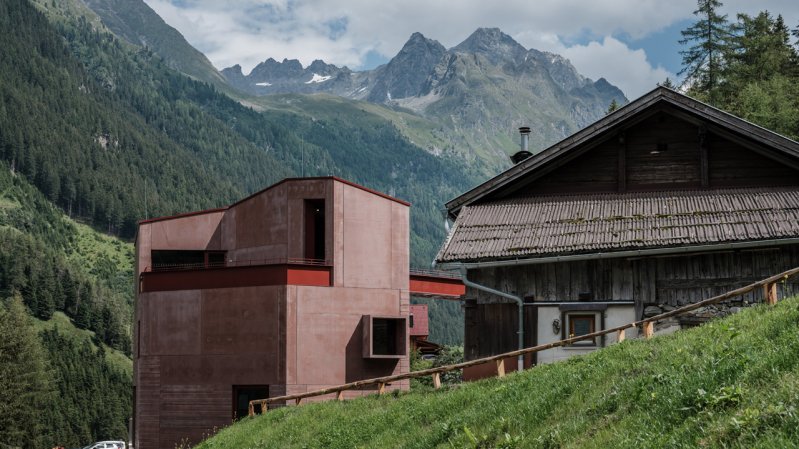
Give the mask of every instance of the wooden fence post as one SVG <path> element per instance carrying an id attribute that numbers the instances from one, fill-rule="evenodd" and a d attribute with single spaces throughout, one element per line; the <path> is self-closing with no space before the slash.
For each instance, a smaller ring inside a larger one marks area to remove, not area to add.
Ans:
<path id="1" fill-rule="evenodd" d="M 623 342 L 626 338 L 626 334 L 625 329 L 623 329 L 618 331 L 617 332 L 617 343 Z"/>
<path id="2" fill-rule="evenodd" d="M 777 286 L 778 285 L 775 283 L 764 285 L 764 297 L 766 304 L 770 305 L 774 305 L 778 302 Z"/>
<path id="3" fill-rule="evenodd" d="M 496 361 L 497 373 L 497 377 L 501 378 L 505 377 L 505 368 L 504 359 L 500 359 Z"/>
<path id="4" fill-rule="evenodd" d="M 650 321 L 643 324 L 643 332 L 645 339 L 649 339 L 653 337 L 654 333 L 653 327 L 654 323 Z"/>
<path id="5" fill-rule="evenodd" d="M 345 391 L 341 390 L 337 392 L 336 399 L 339 401 L 343 401 L 344 399 L 344 392 Z"/>
<path id="6" fill-rule="evenodd" d="M 441 384 L 440 373 L 433 373 L 432 375 L 433 385 L 435 389 L 437 389 L 441 388 Z"/>
<path id="7" fill-rule="evenodd" d="M 252 417 L 255 415 L 254 410 L 254 406 L 252 402 L 250 402 L 248 406 L 248 416 Z"/>

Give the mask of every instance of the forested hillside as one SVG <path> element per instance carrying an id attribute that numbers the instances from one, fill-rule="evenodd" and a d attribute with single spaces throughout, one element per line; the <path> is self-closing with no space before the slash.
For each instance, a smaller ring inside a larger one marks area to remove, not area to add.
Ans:
<path id="1" fill-rule="evenodd" d="M 444 234 L 438 205 L 474 183 L 476 170 L 455 159 L 438 158 L 408 142 L 390 122 L 364 110 L 322 120 L 281 112 L 263 114 L 245 107 L 211 87 L 176 72 L 148 49 L 131 47 L 108 32 L 86 8 L 72 2 L 41 2 L 51 21 L 22 0 L 14 0 L 0 5 L 0 23 L 6 31 L 0 38 L 4 50 L 0 58 L 0 98 L 0 156 L 15 173 L 28 180 L 71 217 L 86 221 L 96 228 L 126 239 L 132 238 L 137 219 L 222 205 L 288 176 L 339 175 L 412 202 L 412 264 L 427 267 Z M 460 338 L 460 331 L 435 336 L 452 344 Z M 435 321 L 450 320 L 458 309 L 450 306 Z"/>
<path id="2" fill-rule="evenodd" d="M 101 438 L 125 436 L 127 418 L 131 415 L 130 338 L 130 319 L 132 307 L 132 288 L 131 245 L 99 234 L 88 227 L 71 221 L 20 174 L 12 172 L 6 162 L 0 162 L 0 327 L 0 443 L 29 448 L 51 447 L 57 444 L 76 446 Z"/>

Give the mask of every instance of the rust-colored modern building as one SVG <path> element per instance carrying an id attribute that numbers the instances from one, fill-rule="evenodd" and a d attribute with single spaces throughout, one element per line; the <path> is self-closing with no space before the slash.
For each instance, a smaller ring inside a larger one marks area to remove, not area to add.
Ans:
<path id="1" fill-rule="evenodd" d="M 335 177 L 285 180 L 225 208 L 141 221 L 136 242 L 137 273 L 138 277 L 134 343 L 135 445 L 137 449 L 172 448 L 182 440 L 195 441 L 246 412 L 248 400 L 309 391 L 360 379 L 408 372 L 409 264 L 409 204 Z M 407 389 L 407 380 L 390 385 L 388 389 Z M 361 395 L 363 391 L 352 391 L 346 395 Z"/>

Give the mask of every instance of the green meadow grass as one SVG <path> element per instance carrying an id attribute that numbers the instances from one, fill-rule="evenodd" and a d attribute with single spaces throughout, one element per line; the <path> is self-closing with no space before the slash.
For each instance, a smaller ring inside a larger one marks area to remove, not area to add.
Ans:
<path id="1" fill-rule="evenodd" d="M 799 446 L 799 298 L 792 298 L 772 307 L 760 305 L 706 325 L 648 341 L 630 340 L 581 357 L 509 375 L 504 379 L 490 379 L 435 391 L 423 391 L 367 397 L 342 403 L 330 402 L 277 409 L 257 417 L 243 419 L 197 446 L 202 449 L 233 448 L 428 448 L 437 447 L 514 448 L 690 448 L 700 447 L 788 448 Z"/>

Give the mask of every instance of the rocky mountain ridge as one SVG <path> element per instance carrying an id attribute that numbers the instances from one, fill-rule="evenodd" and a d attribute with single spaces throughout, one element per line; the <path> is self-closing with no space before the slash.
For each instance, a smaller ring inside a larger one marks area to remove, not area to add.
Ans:
<path id="1" fill-rule="evenodd" d="M 239 64 L 223 69 L 221 73 L 233 87 L 255 95 L 266 95 L 282 93 L 310 93 L 325 92 L 353 99 L 364 99 L 374 103 L 389 103 L 407 98 L 429 95 L 445 80 L 444 76 L 458 57 L 483 57 L 488 64 L 501 69 L 508 74 L 520 77 L 546 73 L 558 87 L 566 92 L 587 88 L 602 96 L 612 96 L 620 100 L 626 100 L 622 92 L 603 78 L 595 82 L 581 75 L 568 60 L 559 55 L 534 49 L 527 49 L 497 28 L 480 28 L 461 43 L 450 49 L 418 32 L 413 33 L 398 53 L 388 63 L 371 70 L 357 71 L 316 60 L 305 68 L 297 59 L 284 59 L 281 63 L 270 57 L 245 76 Z"/>
<path id="2" fill-rule="evenodd" d="M 317 60 L 304 69 L 300 61 L 284 59 L 281 63 L 270 58 L 257 66 L 246 76 L 238 65 L 221 72 L 232 86 L 250 94 L 265 97 L 276 94 L 297 93 L 303 94 L 326 93 L 350 99 L 365 101 L 416 114 L 430 121 L 430 127 L 439 130 L 440 140 L 451 142 L 445 149 L 428 142 L 416 142 L 437 155 L 452 150 L 485 165 L 488 172 L 494 172 L 508 165 L 506 154 L 513 152 L 516 146 L 516 127 L 532 126 L 531 147 L 544 148 L 603 116 L 612 100 L 624 105 L 627 101 L 622 91 L 603 78 L 594 81 L 580 74 L 568 60 L 557 54 L 526 48 L 497 28 L 479 28 L 460 44 L 448 49 L 437 41 L 415 32 L 389 62 L 372 70 L 354 71 Z"/>

